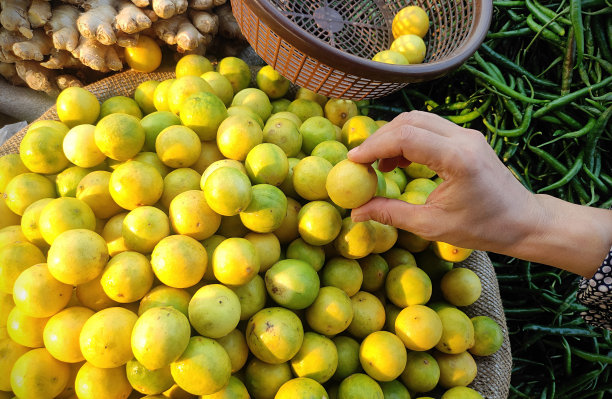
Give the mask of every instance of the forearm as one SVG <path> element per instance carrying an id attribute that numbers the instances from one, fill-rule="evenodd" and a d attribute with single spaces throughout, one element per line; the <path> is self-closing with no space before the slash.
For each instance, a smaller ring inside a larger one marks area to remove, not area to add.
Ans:
<path id="1" fill-rule="evenodd" d="M 612 245 L 612 211 L 573 204 L 548 195 L 534 195 L 535 199 L 540 211 L 540 217 L 527 222 L 529 225 L 519 226 L 525 231 L 524 238 L 507 248 L 503 248 L 498 252 L 519 258 L 549 265 L 569 271 L 588 278 L 592 277 L 604 260 Z"/>

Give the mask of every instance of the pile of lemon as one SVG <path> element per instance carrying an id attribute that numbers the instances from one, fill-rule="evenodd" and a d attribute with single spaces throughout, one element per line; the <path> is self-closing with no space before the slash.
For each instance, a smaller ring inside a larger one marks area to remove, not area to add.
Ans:
<path id="1" fill-rule="evenodd" d="M 394 39 L 389 50 L 384 50 L 377 53 L 372 59 L 378 62 L 403 65 L 422 63 L 426 55 L 426 46 L 423 39 L 427 33 L 429 28 L 429 18 L 425 10 L 418 6 L 407 6 L 399 11 L 395 16 L 392 22 L 392 32 Z"/>
<path id="2" fill-rule="evenodd" d="M 468 386 L 477 374 L 474 356 L 487 356 L 501 348 L 502 329 L 485 315 L 470 319 L 461 309 L 479 299 L 481 282 L 473 271 L 452 265 L 466 258 L 472 251 L 430 241 L 373 221 L 353 223 L 347 209 L 358 207 L 376 195 L 422 204 L 441 181 L 426 166 L 415 164 L 387 173 L 346 160 L 347 151 L 361 143 L 383 123 L 362 114 L 352 100 L 329 99 L 300 88 L 292 101 L 288 99 L 289 82 L 268 66 L 261 69 L 252 88 L 250 68 L 239 58 L 225 58 L 214 68 L 205 57 L 190 55 L 177 62 L 175 79 L 142 82 L 131 97 L 116 96 L 99 103 L 95 96 L 81 88 L 67 88 L 57 99 L 58 120 L 32 123 L 21 143 L 20 153 L 0 157 L 0 398 L 129 398 L 271 398 L 414 398 L 437 394 L 446 399 L 482 397 Z"/>

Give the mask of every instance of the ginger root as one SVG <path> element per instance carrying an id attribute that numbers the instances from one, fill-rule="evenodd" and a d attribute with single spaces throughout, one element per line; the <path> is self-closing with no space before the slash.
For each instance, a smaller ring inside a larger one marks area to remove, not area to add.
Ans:
<path id="1" fill-rule="evenodd" d="M 79 33 L 76 25 L 76 21 L 79 15 L 79 11 L 76 7 L 65 4 L 64 5 L 60 5 L 53 9 L 53 14 L 50 20 L 45 26 L 45 30 L 47 34 L 52 36 L 53 44 L 56 49 L 61 50 L 73 51 L 78 44 L 79 38 Z"/>
<path id="2" fill-rule="evenodd" d="M 83 83 L 76 77 L 72 75 L 64 74 L 65 75 L 61 75 L 57 76 L 56 81 L 57 87 L 58 85 L 59 90 L 64 90 L 65 88 L 72 87 L 83 87 Z"/>
<path id="3" fill-rule="evenodd" d="M 13 44 L 21 42 L 27 39 L 18 32 L 14 31 L 9 31 L 0 27 L 0 62 L 13 63 L 21 59 L 15 55 L 13 51 Z"/>
<path id="4" fill-rule="evenodd" d="M 13 53 L 22 60 L 29 60 L 42 61 L 45 56 L 51 53 L 53 46 L 52 39 L 44 33 L 43 29 L 38 29 L 34 31 L 33 36 L 30 40 L 14 43 L 12 47 Z"/>
<path id="5" fill-rule="evenodd" d="M 152 0 L 152 7 L 154 11 L 160 18 L 167 19 L 171 18 L 176 15 L 183 14 L 187 10 L 188 4 L 187 0 Z"/>
<path id="6" fill-rule="evenodd" d="M 48 0 L 33 0 L 28 10 L 28 17 L 31 27 L 34 28 L 40 27 L 46 24 L 50 19 L 52 15 L 51 4 Z"/>
<path id="7" fill-rule="evenodd" d="M 136 5 L 136 6 L 140 8 L 144 8 L 150 5 L 150 0 L 132 0 L 132 3 Z"/>
<path id="8" fill-rule="evenodd" d="M 202 45 L 208 45 L 212 40 L 212 35 L 202 35 L 185 15 L 178 15 L 169 19 L 157 21 L 154 25 L 154 30 L 158 38 L 168 44 L 177 46 L 177 51 L 182 53 L 195 50 Z"/>
<path id="9" fill-rule="evenodd" d="M 115 18 L 115 27 L 119 30 L 129 34 L 137 33 L 150 27 L 151 25 L 151 21 L 144 11 L 139 8 L 132 3 L 127 1 L 122 1 L 119 6 L 119 10 Z"/>
<path id="10" fill-rule="evenodd" d="M 106 46 L 94 39 L 89 39 L 81 36 L 78 47 L 72 52 L 72 55 L 80 60 L 85 65 L 92 69 L 103 72 L 118 71 L 123 68 L 122 62 L 117 53 L 117 48 L 114 46 Z"/>
<path id="11" fill-rule="evenodd" d="M 60 69 L 69 68 L 78 69 L 83 68 L 83 64 L 69 52 L 65 50 L 59 50 L 55 49 L 50 55 L 48 60 L 39 64 L 48 69 Z"/>
<path id="12" fill-rule="evenodd" d="M 231 6 L 228 4 L 226 4 L 214 10 L 219 19 L 219 33 L 224 37 L 230 39 L 236 39 L 245 40 L 247 39 L 243 36 L 239 26 L 235 18 L 232 13 Z"/>
<path id="13" fill-rule="evenodd" d="M 24 85 L 25 82 L 21 79 L 17 73 L 16 69 L 16 65 L 14 63 L 10 63 L 0 62 L 0 76 L 4 77 L 10 84 L 18 86 L 19 85 Z"/>
<path id="14" fill-rule="evenodd" d="M 195 10 L 200 10 L 205 11 L 210 10 L 215 7 L 220 6 L 226 3 L 226 0 L 190 0 L 189 3 L 189 8 Z"/>
<path id="15" fill-rule="evenodd" d="M 56 83 L 56 75 L 54 71 L 45 68 L 35 61 L 18 61 L 16 64 L 16 71 L 19 77 L 32 89 L 45 92 L 51 95 L 55 95 L 59 94 L 59 89 Z"/>
<path id="16" fill-rule="evenodd" d="M 30 4 L 30 0 L 0 0 L 0 25 L 10 31 L 17 31 L 27 38 L 32 38 L 33 34 L 28 17 L 28 7 Z"/>
<path id="17" fill-rule="evenodd" d="M 78 30 L 84 38 L 95 39 L 105 45 L 110 45 L 115 44 L 117 40 L 114 28 L 114 23 L 117 12 L 114 7 L 116 0 L 89 0 L 86 4 L 87 10 L 79 16 L 76 23 Z"/>
<path id="18" fill-rule="evenodd" d="M 205 11 L 191 11 L 189 14 L 193 24 L 202 34 L 215 35 L 217 34 L 219 26 L 219 17 L 215 14 Z"/>

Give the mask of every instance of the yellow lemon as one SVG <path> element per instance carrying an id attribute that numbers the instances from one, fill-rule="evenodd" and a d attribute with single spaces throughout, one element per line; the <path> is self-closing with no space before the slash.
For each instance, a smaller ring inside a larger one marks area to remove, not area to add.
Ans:
<path id="1" fill-rule="evenodd" d="M 142 206 L 130 211 L 123 221 L 123 226 L 122 233 L 126 247 L 131 250 L 145 254 L 151 252 L 158 242 L 170 234 L 170 223 L 167 215 L 159 209 L 151 206 Z"/>
<path id="2" fill-rule="evenodd" d="M 174 383 L 171 373 L 169 365 L 155 370 L 149 370 L 136 359 L 131 359 L 126 365 L 126 372 L 127 378 L 131 386 L 138 392 L 149 395 L 147 398 L 156 398 L 158 397 L 165 398 L 161 395 L 157 395 L 171 388 Z"/>
<path id="3" fill-rule="evenodd" d="M 216 161 L 222 160 L 225 158 L 219 150 L 217 146 L 216 141 L 205 141 L 201 143 L 201 151 L 198 160 L 190 167 L 194 170 L 201 174 L 213 163 Z"/>
<path id="4" fill-rule="evenodd" d="M 438 314 L 427 306 L 414 304 L 404 308 L 398 315 L 394 323 L 395 332 L 407 348 L 414 351 L 425 351 L 430 349 L 437 345 L 442 335 L 442 323 Z"/>
<path id="5" fill-rule="evenodd" d="M 7 185 L 11 179 L 18 175 L 29 172 L 29 170 L 23 163 L 19 154 L 8 154 L 0 157 L 0 193 L 4 192 Z"/>
<path id="6" fill-rule="evenodd" d="M 112 368 L 99 368 L 88 362 L 87 362 L 78 371 L 75 382 L 75 393 L 79 399 L 93 399 L 97 398 L 120 399 L 127 399 L 133 389 L 127 378 L 124 366 Z"/>
<path id="7" fill-rule="evenodd" d="M 240 302 L 236 294 L 229 288 L 220 284 L 209 284 L 199 289 L 193 296 L 189 304 L 189 321 L 196 331 L 203 336 L 211 338 L 220 338 L 228 334 L 237 327 L 240 320 Z"/>
<path id="8" fill-rule="evenodd" d="M 43 334 L 44 328 L 49 319 L 50 318 L 37 318 L 29 316 L 22 312 L 18 307 L 14 307 L 10 312 L 7 319 L 7 331 L 9 338 L 17 344 L 31 348 L 38 348 L 44 346 Z"/>
<path id="9" fill-rule="evenodd" d="M 354 223 L 350 217 L 343 218 L 343 220 L 340 232 L 334 242 L 334 246 L 339 253 L 346 258 L 353 259 L 357 259 L 365 257 L 371 253 L 374 248 L 376 241 L 375 235 L 376 231 L 369 221 Z"/>
<path id="10" fill-rule="evenodd" d="M 259 70 L 256 76 L 256 83 L 259 89 L 263 91 L 271 99 L 277 99 L 283 97 L 288 91 L 290 87 L 290 81 L 284 77 L 277 71 L 269 65 L 266 65 Z"/>
<path id="11" fill-rule="evenodd" d="M 180 58 L 176 64 L 175 70 L 177 79 L 186 76 L 199 76 L 214 69 L 210 61 L 205 57 L 200 55 L 194 54 L 189 54 Z"/>
<path id="12" fill-rule="evenodd" d="M 143 151 L 155 151 L 155 142 L 158 135 L 167 127 L 180 124 L 181 122 L 178 116 L 168 111 L 157 111 L 151 113 L 143 118 L 140 122 L 145 132 L 145 142 L 143 147 Z"/>
<path id="13" fill-rule="evenodd" d="M 279 240 L 280 244 L 286 244 L 291 242 L 298 238 L 299 234 L 298 227 L 298 219 L 297 217 L 302 206 L 293 198 L 287 197 L 287 212 L 281 224 L 273 233 Z"/>
<path id="14" fill-rule="evenodd" d="M 342 219 L 339 213 L 334 206 L 327 202 L 323 201 L 312 201 L 302 207 L 298 215 L 298 229 L 302 238 L 308 243 L 312 245 L 325 245 L 333 241 L 340 232 L 342 224 Z"/>
<path id="15" fill-rule="evenodd" d="M 116 113 L 103 117 L 97 124 L 94 133 L 95 143 L 102 153 L 112 159 L 120 161 L 124 161 L 133 157 L 140 151 L 144 144 L 145 138 L 145 132 L 140 123 L 138 118 L 131 115 L 120 113 Z"/>
<path id="16" fill-rule="evenodd" d="M 41 249 L 47 249 L 48 245 L 40 232 L 38 222 L 42 209 L 53 199 L 49 198 L 45 198 L 37 201 L 30 205 L 25 211 L 21 219 L 21 229 L 24 236 L 32 243 Z"/>
<path id="17" fill-rule="evenodd" d="M 302 122 L 312 117 L 316 116 L 323 117 L 324 113 L 322 106 L 325 104 L 322 105 L 314 101 L 302 98 L 303 99 L 298 98 L 291 102 L 287 108 L 287 112 L 295 114 Z"/>
<path id="18" fill-rule="evenodd" d="M 235 94 L 249 86 L 251 79 L 251 72 L 249 66 L 242 59 L 235 57 L 225 57 L 217 64 L 217 71 L 228 79 L 232 86 L 232 87 Z"/>
<path id="19" fill-rule="evenodd" d="M 336 287 L 342 290 L 350 297 L 356 294 L 359 290 L 362 284 L 363 278 L 363 273 L 359 264 L 356 260 L 348 259 L 341 257 L 336 257 L 327 261 L 321 272 L 321 282 L 323 286 L 331 286 Z"/>
<path id="20" fill-rule="evenodd" d="M 65 363 L 59 361 L 51 356 L 47 350 L 43 348 L 39 348 L 28 352 L 21 356 L 15 363 L 11 371 L 11 387 L 13 392 L 17 397 L 30 398 L 51 398 L 55 397 L 62 392 L 68 383 L 70 372 L 70 367 Z"/>
<path id="21" fill-rule="evenodd" d="M 348 295 L 340 289 L 335 287 L 321 287 L 315 300 L 307 309 L 305 315 L 309 326 L 315 331 L 328 336 L 336 335 L 345 330 L 351 323 L 353 316 L 352 304 Z"/>
<path id="22" fill-rule="evenodd" d="M 39 264 L 30 267 L 22 272 L 15 281 L 13 289 L 13 299 L 17 307 L 26 314 L 32 317 L 44 318 L 49 317 L 57 313 L 67 305 L 72 296 L 73 286 L 62 283 L 55 279 L 50 273 L 46 264 Z"/>
<path id="23" fill-rule="evenodd" d="M 359 339 L 364 338 L 373 332 L 381 330 L 385 322 L 385 311 L 383 305 L 377 297 L 367 292 L 361 291 L 350 298 L 353 305 L 354 314 L 353 319 L 348 328 L 348 332 L 355 337 Z"/>
<path id="24" fill-rule="evenodd" d="M 57 113 L 60 120 L 69 127 L 73 127 L 82 124 L 93 124 L 98 118 L 100 110 L 100 104 L 96 96 L 85 89 L 78 87 L 70 87 L 63 90 L 58 96 L 56 102 Z"/>
<path id="25" fill-rule="evenodd" d="M 374 61 L 391 64 L 402 65 L 408 65 L 409 63 L 405 56 L 401 53 L 397 51 L 389 50 L 384 50 L 375 54 L 372 60 Z"/>
<path id="26" fill-rule="evenodd" d="M 396 38 L 406 34 L 413 34 L 423 38 L 426 34 L 429 27 L 429 19 L 426 12 L 423 8 L 416 6 L 408 6 L 401 9 L 395 16 L 392 23 L 392 35 Z"/>
<path id="27" fill-rule="evenodd" d="M 261 275 L 256 275 L 253 279 L 244 285 L 231 287 L 238 297 L 240 302 L 241 313 L 240 318 L 242 320 L 247 320 L 266 306 L 267 294 L 264 281 Z"/>
<path id="28" fill-rule="evenodd" d="M 105 224 L 102 231 L 101 235 L 106 242 L 108 250 L 109 255 L 112 256 L 116 255 L 116 254 L 127 250 L 122 234 L 123 225 L 123 221 L 128 212 L 122 212 L 110 218 Z"/>
<path id="29" fill-rule="evenodd" d="M 303 327 L 299 317 L 294 313 L 287 309 L 279 307 L 272 307 L 263 309 L 255 314 L 247 323 L 246 332 L 247 343 L 254 356 L 261 360 L 271 364 L 278 364 L 286 362 L 295 356 L 302 345 L 304 336 Z"/>
<path id="30" fill-rule="evenodd" d="M 98 311 L 120 305 L 120 304 L 109 298 L 104 291 L 100 281 L 101 281 L 101 274 L 98 277 L 86 283 L 78 285 L 76 288 L 76 296 L 81 304 L 95 311 Z"/>
<path id="31" fill-rule="evenodd" d="M 243 238 L 228 238 L 217 246 L 213 254 L 213 261 L 212 265 L 215 277 L 219 281 L 224 284 L 237 286 L 248 283 L 260 271 L 260 260 L 255 246 L 249 241 Z"/>
<path id="32" fill-rule="evenodd" d="M 129 97 L 123 96 L 113 96 L 104 101 L 101 105 L 100 114 L 100 119 L 102 119 L 106 116 L 112 114 L 118 113 L 131 115 L 139 119 L 143 118 L 142 117 L 142 112 L 135 100 Z"/>
<path id="33" fill-rule="evenodd" d="M 96 217 L 102 219 L 107 219 L 119 213 L 122 209 L 112 198 L 110 194 L 109 187 L 111 172 L 105 171 L 95 171 L 88 174 L 80 180 L 76 192 L 76 198 L 88 204 Z"/>
<path id="34" fill-rule="evenodd" d="M 129 161 L 120 165 L 112 172 L 109 184 L 109 190 L 112 198 L 118 205 L 125 209 L 131 210 L 141 206 L 155 204 L 160 198 L 163 192 L 163 179 L 157 170 L 152 165 L 137 161 Z"/>
<path id="35" fill-rule="evenodd" d="M 4 197 L 7 207 L 13 212 L 18 215 L 23 215 L 28 206 L 37 201 L 44 198 L 54 198 L 57 196 L 54 184 L 48 179 L 41 175 L 34 173 L 23 173 L 13 178 L 7 185 L 4 192 Z"/>
<path id="36" fill-rule="evenodd" d="M 479 298 L 482 291 L 482 287 L 480 279 L 476 273 L 469 269 L 458 267 L 452 269 L 445 273 L 440 282 L 440 288 L 445 300 L 451 304 L 457 306 L 468 306 L 474 303 Z"/>
<path id="37" fill-rule="evenodd" d="M 86 168 L 92 167 L 100 164 L 106 157 L 96 145 L 94 136 L 95 126 L 88 124 L 84 124 L 73 127 L 66 135 L 63 140 L 63 150 L 68 160 L 78 166 Z"/>
<path id="38" fill-rule="evenodd" d="M 319 200 L 323 200 L 328 198 L 328 193 L 326 187 L 326 182 L 328 175 L 332 168 L 331 163 L 324 158 L 313 156 L 308 156 L 298 162 L 293 169 L 293 186 L 296 192 L 303 198 L 310 201 Z"/>
<path id="39" fill-rule="evenodd" d="M 44 174 L 52 174 L 57 173 L 65 168 L 69 163 L 63 151 L 63 143 L 66 132 L 62 130 L 58 130 L 48 127 L 40 127 L 40 128 L 27 131 L 20 144 L 19 150 L 22 162 L 32 172 Z"/>
<path id="40" fill-rule="evenodd" d="M 276 186 L 280 185 L 286 178 L 289 170 L 289 163 L 286 155 L 282 148 L 274 144 L 268 143 L 263 143 L 257 145 L 249 151 L 245 160 L 245 166 L 249 177 L 254 184 L 260 184 L 264 183 Z"/>
<path id="41" fill-rule="evenodd" d="M 161 131 L 157 137 L 155 145 L 156 151 L 161 161 L 168 166 L 174 168 L 188 167 L 195 163 L 199 157 L 201 149 L 201 143 L 197 134 L 192 130 L 185 126 L 171 126 Z"/>
<path id="42" fill-rule="evenodd" d="M 94 230 L 96 226 L 95 215 L 89 206 L 83 201 L 75 198 L 67 197 L 52 199 L 42 210 L 39 219 L 39 229 L 42 236 L 48 244 L 52 244 L 57 237 L 64 232 L 74 229 L 81 229 Z"/>
<path id="43" fill-rule="evenodd" d="M 234 93 L 233 88 L 231 83 L 225 76 L 220 73 L 216 71 L 208 71 L 199 76 L 206 81 L 210 85 L 213 90 L 213 93 L 220 99 L 221 99 L 226 107 L 230 106 L 233 98 Z"/>
<path id="44" fill-rule="evenodd" d="M 170 204 L 169 215 L 173 230 L 177 233 L 189 236 L 198 240 L 203 240 L 213 235 L 219 227 L 221 222 L 221 216 L 213 211 L 206 201 L 204 192 L 197 190 L 190 190 L 177 195 Z"/>
<path id="45" fill-rule="evenodd" d="M 253 357 L 249 362 L 246 368 L 244 381 L 249 392 L 254 398 L 261 399 L 273 399 L 279 389 L 282 385 L 293 377 L 290 367 L 288 363 L 270 364 Z"/>
<path id="46" fill-rule="evenodd" d="M 405 307 L 411 305 L 422 305 L 428 302 L 432 294 L 432 284 L 430 278 L 422 269 L 405 265 L 399 265 L 389 271 L 385 284 L 385 291 L 389 300 L 399 307 Z"/>
<path id="47" fill-rule="evenodd" d="M 170 111 L 170 108 L 168 100 L 168 92 L 171 86 L 177 79 L 168 79 L 161 82 L 155 89 L 153 95 L 153 103 L 157 111 Z"/>
<path id="48" fill-rule="evenodd" d="M 329 99 L 325 104 L 324 109 L 325 117 L 331 122 L 335 125 L 341 128 L 347 120 L 353 117 L 358 115 L 358 111 L 357 106 L 354 101 L 350 100 L 336 99 Z"/>
<path id="49" fill-rule="evenodd" d="M 248 359 L 249 351 L 244 334 L 239 329 L 235 329 L 223 337 L 217 338 L 217 342 L 224 348 L 229 355 L 232 367 L 232 374 L 242 369 Z"/>
<path id="50" fill-rule="evenodd" d="M 187 317 L 188 305 L 191 298 L 190 294 L 184 290 L 166 286 L 162 284 L 157 286 L 147 293 L 141 300 L 139 305 L 138 314 L 141 315 L 147 310 L 156 307 L 173 307 L 182 313 Z"/>
<path id="51" fill-rule="evenodd" d="M 205 141 L 215 140 L 217 135 L 217 130 L 224 119 L 228 116 L 226 107 L 222 101 L 214 94 L 206 92 L 201 92 L 191 96 L 184 101 L 180 110 L 180 119 L 183 125 L 193 130 L 198 136 L 200 140 Z"/>
<path id="52" fill-rule="evenodd" d="M 281 148 L 289 158 L 290 157 L 296 156 L 300 151 L 302 144 L 302 136 L 294 122 L 285 118 L 276 118 L 273 121 L 269 119 L 263 129 L 263 141 L 266 143 L 270 143 L 275 144 Z"/>
<path id="53" fill-rule="evenodd" d="M 77 363 L 84 360 L 79 343 L 79 336 L 84 324 L 95 312 L 85 307 L 76 306 L 65 309 L 51 317 L 46 324 L 43 331 L 43 339 L 45 347 L 53 357 L 63 362 L 72 363 Z"/>
<path id="54" fill-rule="evenodd" d="M 198 283 L 204 275 L 208 261 L 208 257 L 205 248 L 197 241 L 191 237 L 180 235 L 171 235 L 161 240 L 154 249 L 151 255 L 151 263 L 154 273 L 161 282 L 169 286 L 177 288 L 185 288 L 190 287 Z"/>
<path id="55" fill-rule="evenodd" d="M 165 209 L 169 209 L 172 202 L 176 196 L 187 191 L 196 190 L 200 189 L 200 183 L 202 176 L 196 171 L 190 168 L 180 168 L 172 171 L 165 176 L 163 180 L 164 186 L 162 195 L 160 201 Z"/>
<path id="56" fill-rule="evenodd" d="M 134 99 L 138 105 L 145 115 L 152 113 L 156 111 L 154 104 L 154 92 L 156 88 L 160 82 L 153 80 L 148 80 L 138 85 L 134 93 Z"/>
<path id="57" fill-rule="evenodd" d="M 201 395 L 201 399 L 224 399 L 228 398 L 235 399 L 249 399 L 250 395 L 242 381 L 236 377 L 232 375 L 227 386 L 220 390 L 212 394 L 206 395 Z"/>
<path id="58" fill-rule="evenodd" d="M 208 83 L 198 75 L 194 76 L 188 75 L 186 76 L 179 77 L 169 86 L 167 93 L 167 101 L 170 111 L 178 115 L 182 108 L 184 102 L 192 95 L 202 92 L 207 92 L 212 93 L 213 91 Z"/>
<path id="59" fill-rule="evenodd" d="M 323 95 L 310 90 L 303 87 L 299 87 L 295 95 L 295 99 L 304 99 L 316 102 L 322 107 L 323 107 L 329 99 Z"/>
<path id="60" fill-rule="evenodd" d="M 260 272 L 265 272 L 275 263 L 280 259 L 281 253 L 281 247 L 278 238 L 272 233 L 261 233 L 251 232 L 243 237 L 254 245 L 260 260 Z"/>
<path id="61" fill-rule="evenodd" d="M 263 141 L 263 134 L 262 129 L 254 119 L 241 115 L 233 115 L 225 119 L 218 128 L 217 135 L 217 145 L 221 153 L 228 158 L 240 161 L 245 160 L 250 150 Z"/>
<path id="62" fill-rule="evenodd" d="M 472 382 L 476 376 L 477 372 L 477 366 L 475 361 L 469 352 L 465 351 L 457 354 L 450 354 L 439 352 L 434 352 L 434 356 L 440 369 L 440 376 L 439 385 L 445 388 L 450 388 L 458 386 L 466 386 Z"/>
<path id="63" fill-rule="evenodd" d="M 22 272 L 31 266 L 45 262 L 45 257 L 39 248 L 32 244 L 24 240 L 7 244 L 0 248 L 0 291 L 13 295 L 13 287 L 16 280 Z"/>
<path id="64" fill-rule="evenodd" d="M 282 191 L 276 187 L 268 184 L 259 184 L 252 187 L 252 197 L 247 207 L 240 212 L 240 219 L 246 228 L 252 231 L 260 233 L 269 233 L 277 229 L 282 223 L 282 221 L 286 214 L 287 205 L 287 201 L 286 197 Z"/>
<path id="65" fill-rule="evenodd" d="M 154 275 L 149 260 L 143 255 L 139 253 L 130 251 L 126 251 L 119 254 L 112 258 L 107 264 L 101 275 L 101 283 L 104 291 L 109 298 L 120 303 L 130 303 L 141 299 L 150 289 L 153 283 Z"/>
<path id="66" fill-rule="evenodd" d="M 112 368 L 125 365 L 133 356 L 130 341 L 133 327 L 139 317 L 132 312 L 126 309 L 118 307 L 112 307 L 98 312 L 89 318 L 83 326 L 79 338 L 81 351 L 85 359 L 94 366 L 104 368 Z"/>
<path id="67" fill-rule="evenodd" d="M 399 52 L 405 57 L 409 64 L 421 64 L 425 58 L 426 52 L 426 46 L 422 38 L 413 34 L 405 34 L 395 39 L 391 45 L 391 50 Z"/>
<path id="68" fill-rule="evenodd" d="M 231 167 L 220 167 L 212 172 L 206 179 L 203 188 L 206 201 L 213 211 L 224 216 L 231 216 L 239 214 L 242 210 L 246 209 L 250 203 L 252 198 L 252 191 L 251 184 L 247 176 L 239 170 Z M 205 179 L 203 174 L 202 180 Z"/>
<path id="69" fill-rule="evenodd" d="M 470 318 L 474 327 L 475 343 L 469 350 L 471 354 L 479 356 L 488 356 L 498 351 L 501 347 L 503 343 L 503 333 L 501 327 L 494 320 L 487 316 L 478 316 Z"/>
<path id="70" fill-rule="evenodd" d="M 3 371 L 0 375 L 0 391 L 11 391 L 10 374 L 15 362 L 24 354 L 31 350 L 30 349 L 17 343 L 10 339 L 2 339 L 0 342 L 0 353 L 4 354 L 0 358 L 0 369 Z"/>
<path id="71" fill-rule="evenodd" d="M 397 336 L 390 332 L 384 331 L 377 331 L 368 335 L 362 342 L 360 347 L 359 356 L 361 364 L 367 374 L 378 381 L 392 381 L 401 375 L 406 365 L 407 358 L 406 350 L 402 342 Z"/>
<path id="72" fill-rule="evenodd" d="M 138 72 L 151 72 L 157 69 L 161 63 L 162 57 L 161 49 L 154 39 L 145 35 L 139 35 L 138 40 L 135 46 L 125 47 L 125 60 L 132 69 Z"/>
<path id="73" fill-rule="evenodd" d="M 383 392 L 379 384 L 373 379 L 367 375 L 360 373 L 355 373 L 342 381 L 339 386 L 338 393 L 340 398 L 362 398 L 383 399 L 384 397 Z"/>
<path id="74" fill-rule="evenodd" d="M 341 134 L 341 141 L 349 150 L 359 145 L 364 141 L 378 129 L 378 126 L 372 118 L 362 115 L 358 115 L 352 117 L 346 121 L 342 127 Z"/>
<path id="75" fill-rule="evenodd" d="M 440 369 L 435 358 L 426 352 L 418 351 L 409 351 L 407 357 L 407 362 L 406 367 L 400 378 L 409 390 L 416 392 L 429 392 L 437 386 L 440 375 Z"/>
<path id="76" fill-rule="evenodd" d="M 474 327 L 471 321 L 467 315 L 459 309 L 452 307 L 446 307 L 437 311 L 439 317 L 442 323 L 442 335 L 438 343 L 435 347 L 440 352 L 451 354 L 458 354 L 466 351 L 474 345 L 475 340 Z"/>
<path id="77" fill-rule="evenodd" d="M 347 160 L 343 160 L 334 166 L 329 173 L 326 182 L 326 189 L 332 201 L 340 207 L 348 209 L 357 208 L 367 202 L 375 195 L 378 181 L 374 170 L 370 165 L 360 164 Z"/>

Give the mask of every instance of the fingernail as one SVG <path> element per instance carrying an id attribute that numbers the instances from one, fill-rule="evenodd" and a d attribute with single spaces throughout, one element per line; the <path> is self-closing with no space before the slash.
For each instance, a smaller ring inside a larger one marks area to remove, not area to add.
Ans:
<path id="1" fill-rule="evenodd" d="M 361 222 L 366 220 L 366 218 L 365 216 L 355 212 L 351 212 L 351 219 L 354 223 Z"/>
<path id="2" fill-rule="evenodd" d="M 358 153 L 359 151 L 359 147 L 354 147 L 356 148 L 351 149 L 348 153 L 347 155 L 349 156 L 349 157 Z"/>

